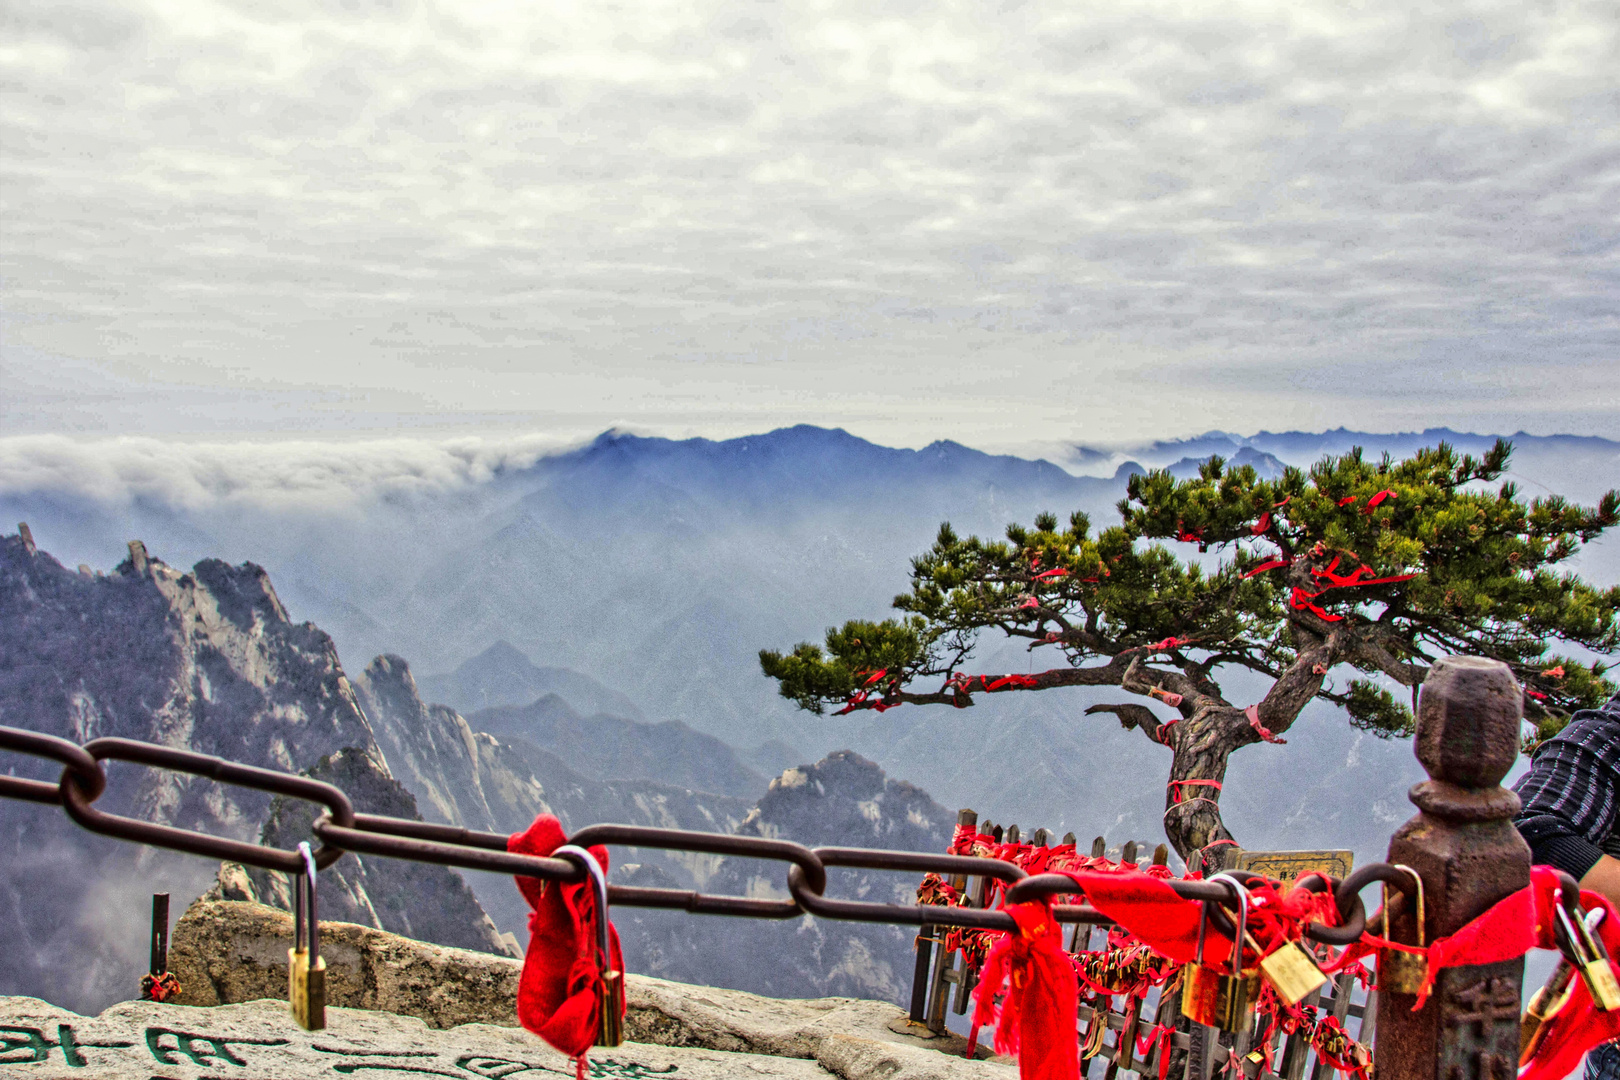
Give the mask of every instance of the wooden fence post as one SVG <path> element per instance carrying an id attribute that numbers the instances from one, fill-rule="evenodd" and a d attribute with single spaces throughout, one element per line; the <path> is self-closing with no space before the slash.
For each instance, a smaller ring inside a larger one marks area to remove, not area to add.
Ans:
<path id="1" fill-rule="evenodd" d="M 1435 663 L 1423 684 L 1416 723 L 1415 752 L 1430 778 L 1412 787 L 1410 797 L 1421 812 L 1393 834 L 1387 860 L 1414 868 L 1423 880 L 1427 942 L 1450 934 L 1529 882 L 1530 851 L 1510 821 L 1521 805 L 1517 796 L 1499 785 L 1519 754 L 1523 694 L 1507 665 L 1479 658 L 1450 656 Z M 1411 994 L 1382 992 L 1377 1003 L 1375 1073 L 1392 1080 L 1510 1080 L 1516 1075 L 1523 958 L 1498 963 L 1441 970 L 1426 1007 L 1414 1013 Z M 1390 926 L 1395 941 L 1416 942 L 1415 913 L 1404 904 Z"/>

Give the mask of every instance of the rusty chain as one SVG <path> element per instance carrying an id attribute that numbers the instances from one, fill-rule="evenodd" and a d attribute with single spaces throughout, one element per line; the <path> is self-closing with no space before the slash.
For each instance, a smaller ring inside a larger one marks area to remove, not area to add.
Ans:
<path id="1" fill-rule="evenodd" d="M 325 782 L 180 749 L 119 738 L 97 738 L 83 745 L 42 733 L 0 725 L 0 749 L 61 762 L 65 769 L 57 783 L 0 775 L 0 797 L 62 807 L 71 819 L 89 831 L 151 846 L 290 873 L 302 871 L 300 853 L 108 813 L 93 806 L 107 788 L 102 760 L 128 761 L 321 804 L 326 810 L 311 826 L 321 844 L 314 858 L 323 869 L 350 852 L 570 883 L 584 880 L 585 868 L 573 857 L 541 857 L 508 852 L 506 835 L 357 812 L 343 790 Z M 596 824 L 577 831 L 568 843 L 583 848 L 599 845 L 639 847 L 787 862 L 787 899 L 716 895 L 688 890 L 609 885 L 609 904 L 751 918 L 790 919 L 807 914 L 834 920 L 1014 931 L 1017 925 L 1005 911 L 963 907 L 847 900 L 825 896 L 829 866 L 995 878 L 1007 884 L 1007 903 L 1076 894 L 1075 882 L 1062 874 L 1029 875 L 1010 861 L 971 856 L 842 847 L 810 848 L 787 840 L 617 824 Z M 1359 890 L 1377 879 L 1401 886 L 1403 875 L 1378 872 L 1385 864 L 1370 864 L 1338 884 L 1318 875 L 1306 886 L 1318 891 L 1334 890 L 1341 926 L 1311 924 L 1305 932 L 1317 941 L 1341 945 L 1360 938 L 1367 921 Z M 1171 880 L 1165 883 L 1186 899 L 1202 902 L 1228 935 L 1232 925 L 1222 906 L 1232 895 L 1218 882 Z M 1111 925 L 1113 921 L 1089 904 L 1056 903 L 1052 912 L 1060 923 Z"/>

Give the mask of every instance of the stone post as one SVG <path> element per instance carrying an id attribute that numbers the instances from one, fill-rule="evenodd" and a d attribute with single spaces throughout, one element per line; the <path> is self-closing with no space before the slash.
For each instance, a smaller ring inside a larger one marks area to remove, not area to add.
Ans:
<path id="1" fill-rule="evenodd" d="M 1479 658 L 1449 657 L 1434 664 L 1423 685 L 1416 720 L 1415 754 L 1431 778 L 1412 787 L 1409 796 L 1421 812 L 1393 834 L 1387 860 L 1415 868 L 1424 883 L 1427 943 L 1451 934 L 1501 900 L 1529 884 L 1530 850 L 1510 821 L 1521 800 L 1499 784 L 1519 754 L 1522 692 L 1507 665 Z M 1385 1080 L 1512 1080 L 1517 1071 L 1520 997 L 1524 963 L 1522 958 L 1499 963 L 1442 970 L 1425 1008 L 1413 1013 L 1414 995 L 1380 992 L 1377 1005 L 1375 1072 Z M 1395 941 L 1416 943 L 1415 905 L 1403 905 L 1390 926 Z"/>

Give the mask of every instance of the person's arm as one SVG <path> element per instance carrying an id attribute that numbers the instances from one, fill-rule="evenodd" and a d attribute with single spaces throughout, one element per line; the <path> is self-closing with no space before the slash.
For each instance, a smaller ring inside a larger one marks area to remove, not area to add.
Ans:
<path id="1" fill-rule="evenodd" d="M 1514 786 L 1524 805 L 1514 822 L 1532 850 L 1533 863 L 1559 868 L 1581 882 L 1591 873 L 1593 890 L 1620 896 L 1620 861 L 1604 855 L 1602 847 L 1620 817 L 1620 722 L 1620 717 L 1589 711 L 1537 751 L 1531 770 Z"/>
<path id="2" fill-rule="evenodd" d="M 1600 893 L 1620 908 L 1620 859 L 1605 854 L 1600 856 L 1587 873 L 1579 879 L 1582 889 Z"/>

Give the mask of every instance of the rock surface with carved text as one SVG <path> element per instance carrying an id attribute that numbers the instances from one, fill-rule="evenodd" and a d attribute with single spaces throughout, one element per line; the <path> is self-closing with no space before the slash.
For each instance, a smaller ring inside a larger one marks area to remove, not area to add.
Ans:
<path id="1" fill-rule="evenodd" d="M 283 1003 L 267 1001 L 207 1008 L 128 1002 L 90 1018 L 27 997 L 0 997 L 0 1062 L 6 1076 L 44 1080 L 146 1080 L 215 1075 L 255 1080 L 301 1080 L 338 1075 L 486 1078 L 576 1076 L 574 1063 L 530 1033 L 514 1028 L 474 1023 L 438 1031 L 413 1018 L 344 1008 L 328 1008 L 326 1030 L 307 1033 L 293 1024 Z M 1015 1074 L 1006 1064 L 952 1058 L 932 1050 L 861 1035 L 826 1030 L 812 1045 L 789 1047 L 789 1053 L 755 1053 L 633 1042 L 587 1054 L 585 1075 L 596 1080 L 713 1080 L 741 1076 L 806 1080 L 1002 1080 Z"/>

